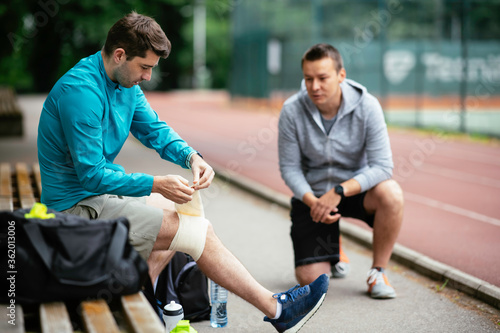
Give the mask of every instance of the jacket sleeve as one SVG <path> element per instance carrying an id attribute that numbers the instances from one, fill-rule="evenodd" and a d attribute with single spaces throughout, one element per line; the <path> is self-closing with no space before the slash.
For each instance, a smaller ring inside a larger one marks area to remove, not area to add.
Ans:
<path id="1" fill-rule="evenodd" d="M 147 147 L 157 151 L 161 158 L 181 166 L 184 168 L 189 168 L 189 159 L 196 151 L 192 148 L 169 126 L 165 122 L 160 120 L 156 112 L 151 107 L 147 101 L 141 89 L 137 87 L 137 98 L 136 107 L 131 127 L 131 133 L 143 144 Z"/>
<path id="2" fill-rule="evenodd" d="M 58 100 L 60 113 L 61 123 L 68 146 L 70 162 L 74 167 L 81 186 L 87 191 L 101 194 L 105 193 L 110 194 L 133 196 L 142 196 L 151 194 L 153 176 L 139 173 L 126 174 L 122 169 L 114 167 L 112 163 L 106 161 L 103 152 L 103 142 L 101 121 L 104 111 L 102 97 L 98 92 L 80 87 L 76 88 L 65 94 Z"/>
<path id="3" fill-rule="evenodd" d="M 302 200 L 303 196 L 308 192 L 313 192 L 305 177 L 302 167 L 301 158 L 301 152 L 297 136 L 296 126 L 290 114 L 286 109 L 288 105 L 285 105 L 281 112 L 278 125 L 279 131 L 278 141 L 279 159 L 279 163 L 281 175 L 286 184 L 291 190 L 297 199 Z"/>
<path id="4" fill-rule="evenodd" d="M 353 178 L 358 181 L 361 186 L 361 192 L 369 190 L 379 183 L 392 177 L 393 164 L 392 155 L 388 133 L 382 109 L 378 101 L 372 96 L 366 114 L 367 118 L 365 123 L 366 129 L 366 152 L 368 168 Z"/>

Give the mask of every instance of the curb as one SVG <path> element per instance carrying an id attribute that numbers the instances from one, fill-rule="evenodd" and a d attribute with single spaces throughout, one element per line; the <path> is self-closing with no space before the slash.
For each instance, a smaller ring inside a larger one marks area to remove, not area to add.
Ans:
<path id="1" fill-rule="evenodd" d="M 434 280 L 447 282 L 447 286 L 451 287 L 488 304 L 500 310 L 500 288 L 480 279 L 447 265 L 437 261 L 427 256 L 396 243 L 394 247 L 391 259 Z M 234 172 L 227 171 L 226 169 L 214 167 L 218 178 L 259 197 L 285 208 L 290 209 L 290 197 L 267 187 L 255 181 Z M 361 228 L 353 224 L 344 222 L 340 226 L 341 233 L 364 246 L 371 248 L 372 244 L 372 232 Z"/>

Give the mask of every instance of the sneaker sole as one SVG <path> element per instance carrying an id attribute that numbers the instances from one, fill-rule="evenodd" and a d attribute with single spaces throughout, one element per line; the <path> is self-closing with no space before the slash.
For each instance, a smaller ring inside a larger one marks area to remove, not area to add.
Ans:
<path id="1" fill-rule="evenodd" d="M 345 278 L 349 274 L 349 270 L 346 270 L 345 273 L 341 273 L 337 271 L 332 271 L 331 274 L 331 278 L 338 279 Z"/>
<path id="2" fill-rule="evenodd" d="M 396 293 L 392 293 L 388 294 L 378 294 L 380 295 L 374 294 L 370 294 L 370 297 L 374 299 L 391 299 L 396 298 Z"/>
<path id="3" fill-rule="evenodd" d="M 392 299 L 396 298 L 396 295 L 389 295 L 375 296 L 371 295 L 370 294 L 371 298 L 376 299 Z"/>
<path id="4" fill-rule="evenodd" d="M 293 327 L 285 331 L 285 332 L 290 333 L 295 333 L 299 331 L 303 326 L 317 311 L 322 304 L 326 296 L 326 293 L 324 293 L 313 309 L 301 320 Z"/>

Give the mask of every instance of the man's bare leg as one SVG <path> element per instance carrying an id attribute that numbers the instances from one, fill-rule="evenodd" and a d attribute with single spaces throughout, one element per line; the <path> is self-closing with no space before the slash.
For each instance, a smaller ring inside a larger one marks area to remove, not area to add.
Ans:
<path id="1" fill-rule="evenodd" d="M 302 287 L 312 282 L 321 275 L 324 274 L 331 275 L 331 266 L 330 262 L 318 262 L 315 263 L 299 266 L 295 268 L 295 273 L 297 280 Z"/>
<path id="2" fill-rule="evenodd" d="M 158 241 L 154 246 L 152 251 L 147 261 L 149 269 L 149 275 L 152 281 L 153 287 L 156 280 L 175 254 L 175 251 L 163 250 L 157 245 Z M 166 233 L 168 224 L 164 222 L 166 219 L 178 224 L 178 218 L 175 212 L 175 207 L 174 203 L 164 198 L 159 194 L 153 193 L 147 199 L 147 204 L 164 210 L 164 214 L 160 234 L 162 235 Z"/>
<path id="3" fill-rule="evenodd" d="M 157 250 L 153 250 L 150 255 L 147 261 L 149 269 L 149 275 L 152 281 L 153 287 L 156 280 L 161 273 L 165 268 L 175 254 L 177 252 L 166 250 L 167 251 Z"/>
<path id="4" fill-rule="evenodd" d="M 198 265 L 208 278 L 219 284 L 256 307 L 268 317 L 273 318 L 276 313 L 276 305 L 277 301 L 272 297 L 273 293 L 260 285 L 251 275 L 241 263 L 222 243 L 215 233 L 211 224 L 208 225 L 207 236 L 204 250 L 202 255 L 197 262 Z M 164 211 L 163 222 L 148 263 L 156 267 L 155 272 L 161 272 L 160 267 L 165 267 L 167 256 L 163 254 L 169 247 L 178 229 L 179 223 L 179 219 L 175 210 L 175 206 L 170 201 L 156 197 L 148 200 L 148 203 L 158 207 L 163 205 Z M 151 276 L 152 279 L 156 280 L 157 274 L 155 277 Z"/>
<path id="5" fill-rule="evenodd" d="M 209 224 L 206 243 L 204 251 L 197 263 L 201 270 L 212 280 L 253 305 L 261 311 L 268 317 L 273 318 L 276 313 L 276 305 L 277 301 L 272 297 L 273 293 L 262 286 L 256 281 L 241 263 L 222 243 L 215 233 L 211 224 Z"/>
<path id="6" fill-rule="evenodd" d="M 364 203 L 365 209 L 369 212 L 375 212 L 375 216 L 373 232 L 373 263 L 372 267 L 380 267 L 385 268 L 388 264 L 402 224 L 403 216 L 403 210 L 404 202 L 402 190 L 397 182 L 393 180 L 388 180 L 379 184 L 375 187 L 367 192 Z"/>

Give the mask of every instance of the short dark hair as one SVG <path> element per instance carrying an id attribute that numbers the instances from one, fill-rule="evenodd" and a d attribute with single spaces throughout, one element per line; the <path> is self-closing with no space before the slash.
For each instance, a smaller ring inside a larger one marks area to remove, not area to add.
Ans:
<path id="1" fill-rule="evenodd" d="M 111 56 L 117 48 L 123 48 L 127 56 L 127 60 L 131 60 L 137 56 L 145 58 L 147 50 L 152 50 L 156 55 L 167 59 L 171 49 L 171 44 L 161 27 L 153 18 L 139 14 L 133 11 L 115 23 L 109 30 L 105 44 L 103 48 L 104 52 L 107 56 Z"/>
<path id="2" fill-rule="evenodd" d="M 337 73 L 344 67 L 342 58 L 339 51 L 336 48 L 329 44 L 324 43 L 320 43 L 312 46 L 305 52 L 302 58 L 301 63 L 302 68 L 304 61 L 314 61 L 322 59 L 328 57 L 335 61 Z"/>

